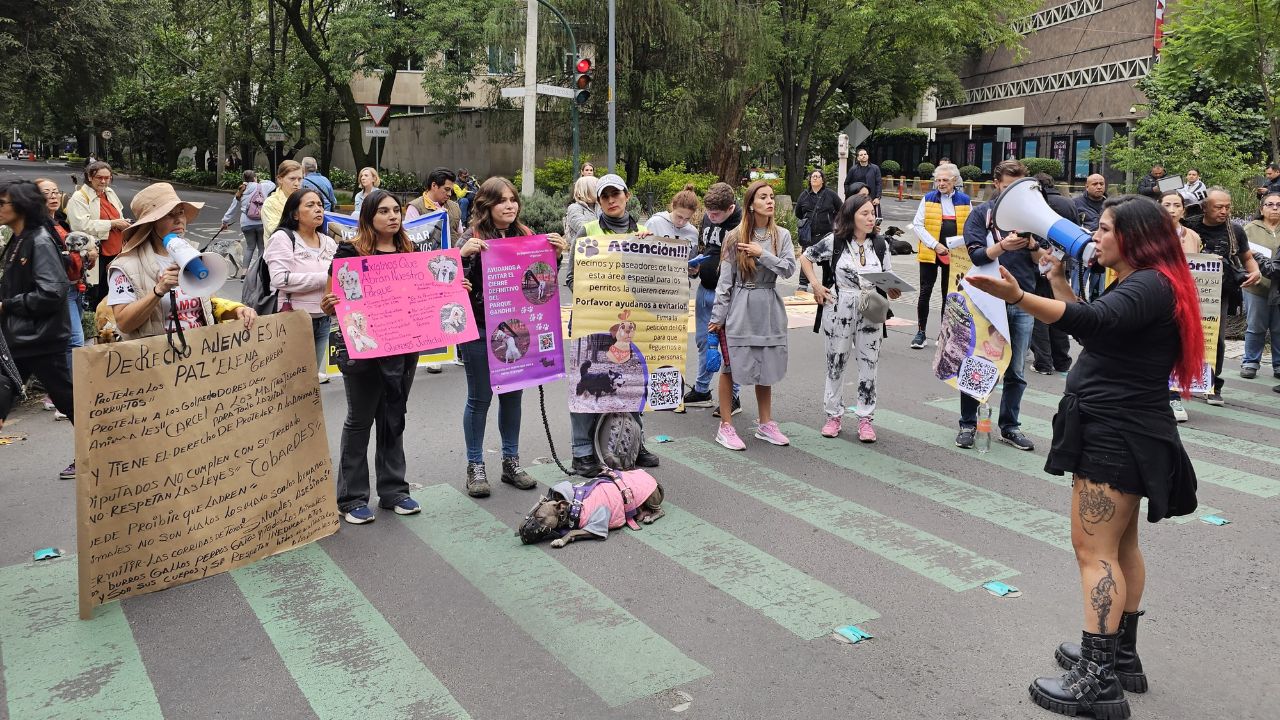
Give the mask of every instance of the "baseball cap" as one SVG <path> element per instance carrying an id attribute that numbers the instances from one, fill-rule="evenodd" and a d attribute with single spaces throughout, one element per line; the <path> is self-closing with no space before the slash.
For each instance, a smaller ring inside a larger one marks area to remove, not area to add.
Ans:
<path id="1" fill-rule="evenodd" d="M 610 173 L 599 178 L 596 191 L 597 197 L 601 197 L 608 188 L 615 188 L 624 193 L 628 191 L 625 181 L 617 174 Z"/>

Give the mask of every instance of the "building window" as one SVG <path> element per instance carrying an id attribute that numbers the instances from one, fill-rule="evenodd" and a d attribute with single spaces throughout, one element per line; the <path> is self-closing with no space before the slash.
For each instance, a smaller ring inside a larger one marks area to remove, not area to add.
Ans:
<path id="1" fill-rule="evenodd" d="M 1074 177 L 1079 178 L 1083 178 L 1088 176 L 1090 171 L 1090 164 L 1089 153 L 1092 145 L 1091 138 L 1077 138 L 1075 142 L 1075 152 Z"/>
<path id="2" fill-rule="evenodd" d="M 514 75 L 519 62 L 518 53 L 513 49 L 507 49 L 500 46 L 490 45 L 488 49 L 488 75 Z"/>
<path id="3" fill-rule="evenodd" d="M 406 62 L 405 66 L 401 69 L 405 71 L 414 72 L 421 72 L 425 71 L 425 65 L 424 58 L 420 56 L 414 57 L 411 56 Z"/>
<path id="4" fill-rule="evenodd" d="M 981 163 L 980 167 L 984 173 L 990 173 L 992 168 L 993 142 L 983 142 L 982 146 Z"/>
<path id="5" fill-rule="evenodd" d="M 1024 157 L 1033 158 L 1038 157 L 1038 139 L 1028 139 L 1024 141 Z"/>

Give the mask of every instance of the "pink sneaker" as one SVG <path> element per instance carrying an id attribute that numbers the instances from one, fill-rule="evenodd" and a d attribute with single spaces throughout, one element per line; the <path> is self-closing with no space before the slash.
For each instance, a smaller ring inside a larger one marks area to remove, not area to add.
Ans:
<path id="1" fill-rule="evenodd" d="M 838 436 L 842 427 L 842 418 L 838 416 L 834 417 L 829 417 L 821 429 L 821 433 L 824 437 L 833 438 Z"/>
<path id="2" fill-rule="evenodd" d="M 739 451 L 743 451 L 746 447 L 744 443 L 739 437 L 734 427 L 728 423 L 721 423 L 715 438 L 717 443 L 731 450 Z"/>
<path id="3" fill-rule="evenodd" d="M 872 424 L 872 419 L 863 417 L 858 419 L 858 436 L 860 441 L 866 443 L 872 443 L 876 441 L 877 437 Z"/>
<path id="4" fill-rule="evenodd" d="M 769 421 L 771 422 L 759 424 L 755 433 L 755 437 L 766 441 L 772 444 L 780 446 L 785 446 L 789 445 L 789 438 L 782 433 L 775 421 Z"/>

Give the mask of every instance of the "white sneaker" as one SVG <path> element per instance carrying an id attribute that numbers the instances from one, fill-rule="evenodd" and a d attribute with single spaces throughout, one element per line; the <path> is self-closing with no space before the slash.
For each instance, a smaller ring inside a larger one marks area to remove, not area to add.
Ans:
<path id="1" fill-rule="evenodd" d="M 321 372 L 318 375 L 318 380 L 320 384 L 326 384 L 330 382 L 330 379 L 327 373 Z"/>
<path id="2" fill-rule="evenodd" d="M 1175 398 L 1168 401 L 1176 421 L 1180 423 L 1188 421 L 1189 417 L 1187 412 L 1180 398 Z"/>

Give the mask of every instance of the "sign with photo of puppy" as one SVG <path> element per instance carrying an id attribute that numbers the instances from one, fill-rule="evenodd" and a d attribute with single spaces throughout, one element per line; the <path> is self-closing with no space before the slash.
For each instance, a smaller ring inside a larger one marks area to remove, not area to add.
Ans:
<path id="1" fill-rule="evenodd" d="M 339 298 L 336 308 L 337 318 L 350 358 L 362 359 L 404 354 L 448 346 L 477 339 L 479 335 L 467 293 L 462 283 L 461 258 L 458 249 L 346 258 L 333 261 L 334 289 Z"/>
<path id="2" fill-rule="evenodd" d="M 654 236 L 640 238 L 630 235 L 602 235 L 577 238 L 575 251 L 573 316 L 569 368 L 570 388 L 569 409 L 574 412 L 605 413 L 673 409 L 681 403 L 682 373 L 686 361 L 688 304 L 688 244 Z"/>
<path id="3" fill-rule="evenodd" d="M 490 240 L 488 249 L 481 253 L 484 286 L 482 290 L 491 387 L 496 394 L 540 385 L 565 377 L 563 349 L 561 343 L 556 251 L 544 235 Z"/>

